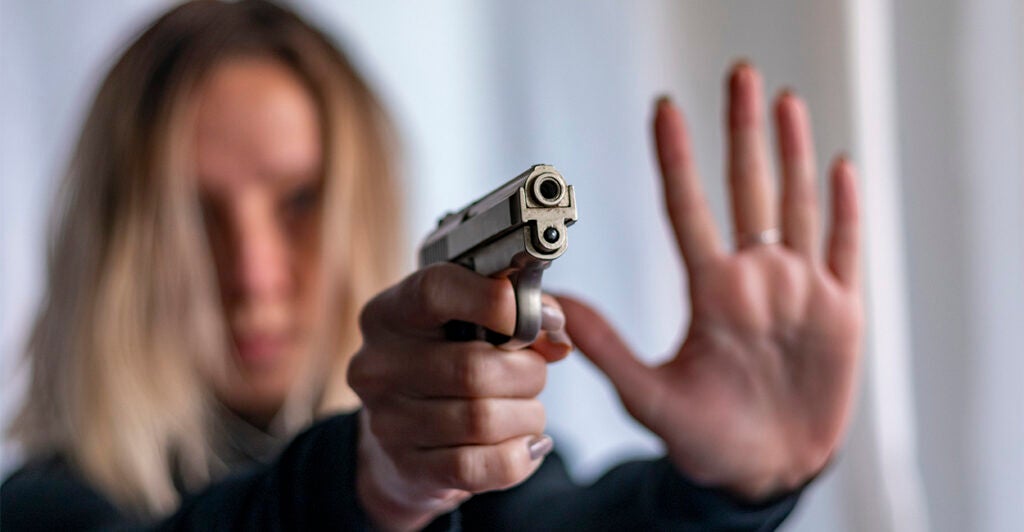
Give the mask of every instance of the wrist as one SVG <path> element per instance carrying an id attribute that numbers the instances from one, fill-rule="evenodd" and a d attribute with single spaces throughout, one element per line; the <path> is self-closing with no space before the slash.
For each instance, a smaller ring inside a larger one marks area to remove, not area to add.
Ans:
<path id="1" fill-rule="evenodd" d="M 369 429 L 366 411 L 360 413 L 360 433 L 357 453 L 358 459 L 356 470 L 356 490 L 359 501 L 371 524 L 377 529 L 389 531 L 417 530 L 423 528 L 440 515 L 450 511 L 467 498 L 468 494 L 454 490 L 435 490 L 431 492 L 421 489 L 404 480 Z"/>
<path id="2" fill-rule="evenodd" d="M 830 461 L 826 460 L 822 462 L 815 461 L 813 465 L 808 463 L 802 465 L 782 469 L 760 476 L 749 477 L 742 480 L 723 484 L 722 489 L 730 493 L 739 501 L 750 504 L 759 504 L 801 491 L 822 473 Z"/>
<path id="3" fill-rule="evenodd" d="M 759 504 L 792 492 L 802 485 L 798 482 L 793 482 L 780 478 L 768 477 L 770 478 L 747 479 L 741 482 L 730 483 L 721 485 L 720 489 L 733 496 L 737 501 L 747 504 Z"/>
<path id="4" fill-rule="evenodd" d="M 699 485 L 717 490 L 730 496 L 740 503 L 757 505 L 801 490 L 818 476 L 825 467 L 827 460 L 806 459 L 796 462 L 790 461 L 771 464 L 763 463 L 753 470 L 749 468 L 723 468 L 720 462 L 717 468 L 711 468 L 705 463 L 700 465 L 688 464 L 676 459 L 671 460 L 683 475 Z"/>

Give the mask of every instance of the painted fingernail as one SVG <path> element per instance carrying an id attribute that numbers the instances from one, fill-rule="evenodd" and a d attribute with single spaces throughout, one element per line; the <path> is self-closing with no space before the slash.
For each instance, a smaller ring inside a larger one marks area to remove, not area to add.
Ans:
<path id="1" fill-rule="evenodd" d="M 656 107 L 660 107 L 668 105 L 671 105 L 672 101 L 670 96 L 667 94 L 662 94 L 657 98 L 656 103 Z"/>
<path id="2" fill-rule="evenodd" d="M 545 456 L 551 452 L 554 446 L 552 438 L 547 435 L 542 435 L 529 441 L 528 446 L 529 454 L 532 460 L 536 460 Z"/>
<path id="3" fill-rule="evenodd" d="M 541 313 L 542 317 L 541 328 L 546 331 L 557 331 L 563 328 L 566 320 L 563 312 L 555 306 L 544 303 L 542 306 Z"/>

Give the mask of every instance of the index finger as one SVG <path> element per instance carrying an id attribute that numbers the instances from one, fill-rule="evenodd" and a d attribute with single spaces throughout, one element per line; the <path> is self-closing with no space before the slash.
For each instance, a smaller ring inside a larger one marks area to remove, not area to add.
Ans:
<path id="1" fill-rule="evenodd" d="M 470 322 L 505 335 L 513 334 L 516 321 L 516 304 L 513 288 L 508 279 L 488 278 L 461 266 L 449 263 L 430 265 L 414 273 L 400 283 L 376 297 L 364 309 L 360 319 L 364 332 L 384 328 L 392 331 L 403 330 L 440 334 L 440 327 L 451 320 Z"/>
<path id="2" fill-rule="evenodd" d="M 686 128 L 681 114 L 666 96 L 657 102 L 654 128 L 657 151 L 663 185 L 665 205 L 683 258 L 691 272 L 699 265 L 721 253 L 722 246 L 698 177 Z"/>

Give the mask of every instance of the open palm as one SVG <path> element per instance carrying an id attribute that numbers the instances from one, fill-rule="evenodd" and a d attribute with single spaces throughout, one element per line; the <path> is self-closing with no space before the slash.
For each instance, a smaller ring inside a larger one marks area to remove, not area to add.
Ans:
<path id="1" fill-rule="evenodd" d="M 594 310 L 572 298 L 561 298 L 570 335 L 584 353 L 611 379 L 630 414 L 664 440 L 671 458 L 679 468 L 698 481 L 756 499 L 796 487 L 819 472 L 837 447 L 848 419 L 858 364 L 862 318 L 858 273 L 858 229 L 855 178 L 851 164 L 841 157 L 831 166 L 832 216 L 825 253 L 820 250 L 821 233 L 813 150 L 807 112 L 800 99 L 786 91 L 775 104 L 782 188 L 781 203 L 776 196 L 763 119 L 761 79 L 752 66 L 741 64 L 732 70 L 728 85 L 729 186 L 737 241 L 737 251 L 727 251 L 716 229 L 700 185 L 682 116 L 668 100 L 659 101 L 655 121 L 655 134 L 667 208 L 689 275 L 692 318 L 685 341 L 672 359 L 657 367 L 642 365 L 611 326 Z"/>

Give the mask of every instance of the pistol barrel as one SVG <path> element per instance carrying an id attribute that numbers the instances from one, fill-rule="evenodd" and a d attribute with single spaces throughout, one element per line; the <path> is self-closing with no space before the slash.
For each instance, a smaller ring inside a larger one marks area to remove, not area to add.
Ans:
<path id="1" fill-rule="evenodd" d="M 458 212 L 446 215 L 438 222 L 438 228 L 426 238 L 420 252 L 420 265 L 424 266 L 438 262 L 457 262 L 487 276 L 499 274 L 505 269 L 513 266 L 511 258 L 505 264 L 482 255 L 493 254 L 500 249 L 525 253 L 539 260 L 552 260 L 564 253 L 567 244 L 566 228 L 577 220 L 577 214 L 573 187 L 567 184 L 554 167 L 547 165 L 536 165 L 509 182 Z M 491 250 L 486 249 L 506 240 L 514 240 Z"/>

